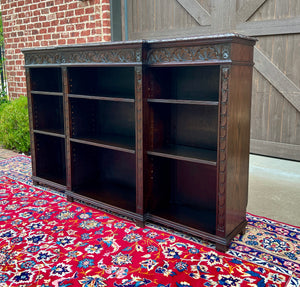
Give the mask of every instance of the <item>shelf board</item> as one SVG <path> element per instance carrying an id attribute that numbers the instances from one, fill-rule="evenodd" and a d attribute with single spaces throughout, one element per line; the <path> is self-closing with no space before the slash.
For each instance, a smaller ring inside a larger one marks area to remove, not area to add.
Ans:
<path id="1" fill-rule="evenodd" d="M 32 131 L 36 134 L 40 134 L 52 136 L 56 137 L 65 138 L 65 134 L 64 136 L 63 131 L 59 130 L 49 129 L 44 129 L 42 130 L 36 129 Z"/>
<path id="2" fill-rule="evenodd" d="M 89 145 L 120 151 L 134 154 L 135 152 L 135 139 L 133 138 L 118 136 L 104 136 L 100 138 L 89 138 L 87 137 L 71 138 L 70 141 L 73 142 Z"/>
<path id="3" fill-rule="evenodd" d="M 204 101 L 196 100 L 187 100 L 169 99 L 147 99 L 147 102 L 152 103 L 156 103 L 173 104 L 182 104 L 195 105 L 212 106 L 218 106 L 219 102 L 217 101 L 208 101 L 202 100 Z"/>
<path id="4" fill-rule="evenodd" d="M 92 186 L 85 186 L 74 189 L 72 193 L 80 195 L 86 197 L 86 201 L 89 201 L 89 199 L 92 199 L 94 204 L 99 205 L 97 206 L 103 207 L 102 203 L 110 206 L 114 206 L 131 212 L 136 212 L 136 192 L 135 188 L 134 188 L 108 181 L 108 182 L 99 183 Z"/>
<path id="5" fill-rule="evenodd" d="M 180 160 L 198 163 L 216 166 L 217 158 L 217 152 L 212 150 L 182 146 L 178 145 L 169 145 L 171 146 L 164 147 L 157 149 L 152 150 L 154 151 L 148 151 L 147 154 L 149 155 Z"/>
<path id="6" fill-rule="evenodd" d="M 68 94 L 68 97 L 71 98 L 87 99 L 94 100 L 110 101 L 121 102 L 133 103 L 136 101 L 132 98 L 128 97 L 122 97 L 106 96 L 102 96 L 84 95 L 72 94 Z"/>
<path id="7" fill-rule="evenodd" d="M 46 184 L 47 185 L 64 191 L 66 188 L 66 179 L 49 175 L 50 174 L 45 175 L 41 174 L 40 176 L 32 176 L 32 180 L 42 184 Z"/>
<path id="8" fill-rule="evenodd" d="M 31 93 L 32 94 L 44 95 L 55 96 L 63 96 L 63 93 L 61 92 L 54 92 L 40 91 L 36 91 L 32 90 Z"/>
<path id="9" fill-rule="evenodd" d="M 196 208 L 188 206 L 177 204 L 169 204 L 160 209 L 152 211 L 147 217 L 151 220 L 163 224 L 168 225 L 173 228 L 179 229 L 190 228 L 210 233 L 215 235 L 216 225 L 216 212 L 215 210 Z M 177 228 L 179 224 L 181 227 Z"/>

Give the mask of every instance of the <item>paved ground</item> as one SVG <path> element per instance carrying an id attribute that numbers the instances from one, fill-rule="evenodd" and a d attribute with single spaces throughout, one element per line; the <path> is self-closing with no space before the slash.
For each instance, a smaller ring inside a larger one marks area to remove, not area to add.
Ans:
<path id="1" fill-rule="evenodd" d="M 14 156 L 18 155 L 18 153 L 8 150 L 4 149 L 1 146 L 0 149 L 0 160 L 7 159 Z"/>
<path id="2" fill-rule="evenodd" d="M 293 225 L 300 226 L 300 162 L 296 162 L 260 156 L 254 155 L 250 155 L 249 184 L 249 194 L 247 211 L 256 215 L 262 216 Z M 12 157 L 18 155 L 18 154 L 12 151 L 7 150 L 0 148 L 0 160 Z"/>
<path id="3" fill-rule="evenodd" d="M 248 206 L 246 211 L 258 215 L 263 216 L 294 225 L 300 226 L 300 162 L 291 161 L 273 158 L 254 155 L 250 155 L 249 186 Z"/>

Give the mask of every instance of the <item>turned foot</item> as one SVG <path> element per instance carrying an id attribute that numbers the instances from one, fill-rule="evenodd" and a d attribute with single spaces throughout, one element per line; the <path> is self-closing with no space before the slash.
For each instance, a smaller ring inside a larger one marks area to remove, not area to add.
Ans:
<path id="1" fill-rule="evenodd" d="M 227 251 L 228 251 L 229 246 L 217 243 L 216 244 L 216 250 L 224 253 Z"/>
<path id="2" fill-rule="evenodd" d="M 72 196 L 68 195 L 66 197 L 67 201 L 72 202 L 74 202 L 74 198 Z"/>

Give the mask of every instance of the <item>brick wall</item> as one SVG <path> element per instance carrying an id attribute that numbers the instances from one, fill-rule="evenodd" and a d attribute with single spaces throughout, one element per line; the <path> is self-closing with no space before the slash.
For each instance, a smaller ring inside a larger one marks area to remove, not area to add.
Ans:
<path id="1" fill-rule="evenodd" d="M 26 87 L 23 56 L 21 49 L 26 48 L 72 44 L 105 41 L 110 41 L 111 37 L 110 32 L 110 11 L 109 0 L 90 0 L 82 2 L 77 0 L 2 0 L 1 5 L 3 25 L 3 30 L 5 41 L 5 51 L 7 78 L 9 96 L 12 99 L 26 94 Z"/>

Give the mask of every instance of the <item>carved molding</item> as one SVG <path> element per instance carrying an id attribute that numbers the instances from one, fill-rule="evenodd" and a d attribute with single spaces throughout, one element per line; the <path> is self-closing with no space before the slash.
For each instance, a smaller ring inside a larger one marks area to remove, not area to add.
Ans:
<path id="1" fill-rule="evenodd" d="M 230 56 L 230 45 L 223 45 L 219 45 L 199 46 L 168 48 L 161 48 L 150 50 L 148 57 L 148 64 L 153 64 L 167 62 L 172 62 L 197 61 L 222 60 L 229 60 Z"/>
<path id="2" fill-rule="evenodd" d="M 135 75 L 136 81 L 135 85 L 136 109 L 135 116 L 136 114 L 136 130 L 137 128 L 136 135 L 136 160 L 137 178 L 136 180 L 137 190 L 143 190 L 143 107 L 142 109 L 143 96 L 142 92 L 143 88 L 143 80 L 142 67 L 135 67 Z M 137 213 L 143 213 L 143 201 L 140 197 L 137 200 Z"/>
<path id="3" fill-rule="evenodd" d="M 51 51 L 27 54 L 25 58 L 25 64 L 28 65 L 57 64 L 64 64 L 87 63 L 132 63 L 141 62 L 141 51 L 138 49 L 114 49 L 112 50 L 99 50 L 73 51 Z"/>
<path id="4" fill-rule="evenodd" d="M 218 189 L 219 189 L 217 203 L 218 208 L 217 227 L 217 231 L 224 234 L 225 230 L 225 225 L 226 203 L 226 177 L 227 169 L 226 171 L 227 137 L 227 110 L 229 89 L 228 85 L 230 72 L 230 66 L 223 66 L 221 69 L 221 85 L 222 93 L 221 91 L 220 110 L 220 115 L 219 132 L 220 136 L 219 141 L 219 149 L 218 147 L 219 152 L 218 157 L 219 167 Z"/>

